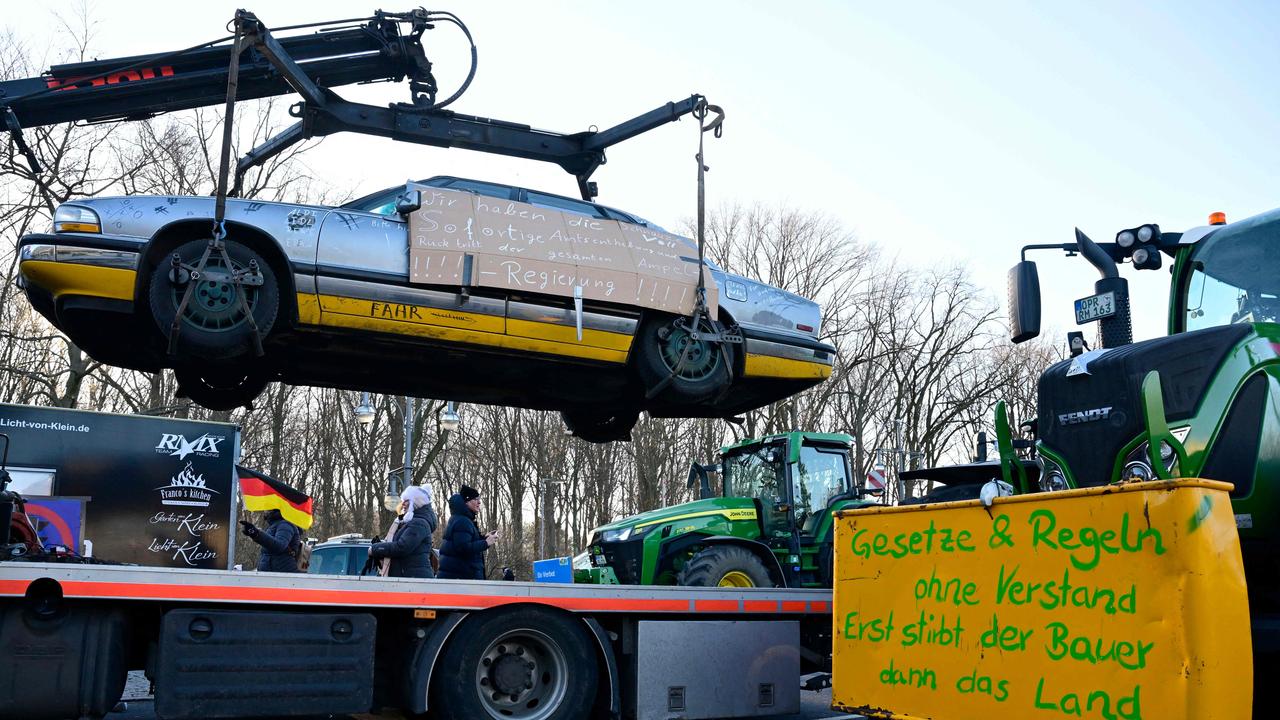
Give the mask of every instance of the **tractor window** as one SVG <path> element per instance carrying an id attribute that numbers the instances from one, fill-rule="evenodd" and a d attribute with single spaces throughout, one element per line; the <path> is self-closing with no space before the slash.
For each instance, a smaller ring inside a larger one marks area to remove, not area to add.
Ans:
<path id="1" fill-rule="evenodd" d="M 785 450 L 780 445 L 765 445 L 725 457 L 723 461 L 726 496 L 758 498 L 767 504 L 783 502 L 783 490 L 781 484 Z"/>
<path id="2" fill-rule="evenodd" d="M 1280 238 L 1280 219 L 1272 212 L 1226 226 L 1201 241 L 1191 255 L 1192 269 L 1184 291 L 1185 329 L 1192 330 L 1237 323 L 1280 322 L 1280 276 L 1275 251 L 1276 243 Z"/>
<path id="3" fill-rule="evenodd" d="M 845 453 L 837 450 L 826 450 L 811 446 L 802 446 L 798 468 L 792 480 L 796 524 L 804 534 L 812 534 L 816 528 L 823 512 L 829 507 L 831 499 L 845 491 L 847 477 L 847 461 Z"/>

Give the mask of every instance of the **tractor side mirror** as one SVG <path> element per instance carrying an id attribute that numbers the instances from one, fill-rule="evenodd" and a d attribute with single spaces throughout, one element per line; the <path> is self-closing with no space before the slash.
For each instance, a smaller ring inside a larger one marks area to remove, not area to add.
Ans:
<path id="1" fill-rule="evenodd" d="M 1040 296 L 1037 268 L 1035 262 L 1023 260 L 1011 268 L 1008 274 L 1008 299 L 1011 328 L 1011 338 L 1014 343 L 1020 343 L 1039 336 L 1041 319 Z"/>
<path id="2" fill-rule="evenodd" d="M 699 487 L 700 500 L 716 497 L 710 485 L 709 472 L 717 472 L 721 469 L 719 464 L 702 465 L 695 462 L 691 464 L 687 480 L 687 488 L 692 489 L 696 483 Z"/>
<path id="3" fill-rule="evenodd" d="M 397 197 L 396 206 L 396 211 L 399 215 L 406 216 L 420 209 L 422 205 L 422 194 L 420 190 L 409 190 Z"/>

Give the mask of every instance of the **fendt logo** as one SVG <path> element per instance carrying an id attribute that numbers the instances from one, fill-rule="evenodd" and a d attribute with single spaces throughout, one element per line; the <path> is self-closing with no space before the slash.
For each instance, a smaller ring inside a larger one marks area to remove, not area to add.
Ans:
<path id="1" fill-rule="evenodd" d="M 1112 407 L 1105 407 L 1066 413 L 1057 415 L 1061 425 L 1073 425 L 1107 419 L 1110 415 Z"/>
<path id="2" fill-rule="evenodd" d="M 163 434 L 159 443 L 156 447 L 156 453 L 165 454 L 183 459 L 192 454 L 203 457 L 218 457 L 220 453 L 219 443 L 224 441 L 225 437 L 206 434 L 188 442 L 184 436 L 177 434 Z"/>

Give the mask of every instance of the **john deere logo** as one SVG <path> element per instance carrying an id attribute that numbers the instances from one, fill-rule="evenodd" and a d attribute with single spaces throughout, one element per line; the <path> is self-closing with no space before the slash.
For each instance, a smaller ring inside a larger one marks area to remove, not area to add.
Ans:
<path id="1" fill-rule="evenodd" d="M 1112 407 L 1105 407 L 1066 413 L 1057 415 L 1061 425 L 1073 425 L 1107 419 L 1110 415 Z"/>

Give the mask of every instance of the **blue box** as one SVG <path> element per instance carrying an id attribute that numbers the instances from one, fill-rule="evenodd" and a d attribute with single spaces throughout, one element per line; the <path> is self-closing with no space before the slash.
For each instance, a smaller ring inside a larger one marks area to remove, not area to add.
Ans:
<path id="1" fill-rule="evenodd" d="M 572 559 L 568 557 L 560 557 L 534 561 L 533 568 L 534 582 L 559 583 L 573 583 Z"/>

